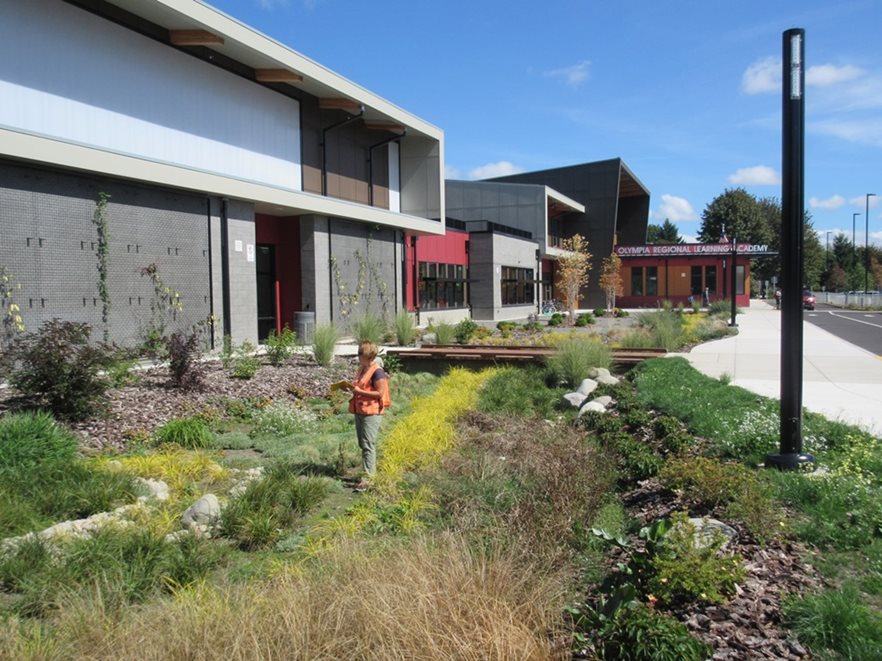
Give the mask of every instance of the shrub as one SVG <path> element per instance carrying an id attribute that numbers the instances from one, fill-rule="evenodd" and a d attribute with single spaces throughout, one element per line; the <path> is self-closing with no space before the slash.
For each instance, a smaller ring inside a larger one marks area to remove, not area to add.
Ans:
<path id="1" fill-rule="evenodd" d="M 619 418 L 608 413 L 603 413 L 596 411 L 589 411 L 582 414 L 578 419 L 578 424 L 583 428 L 589 431 L 593 431 L 599 435 L 621 431 L 622 426 Z"/>
<path id="2" fill-rule="evenodd" d="M 271 364 L 278 367 L 285 363 L 293 354 L 296 346 L 297 340 L 296 333 L 286 325 L 278 336 L 274 330 L 270 330 L 265 342 L 266 354 Z"/>
<path id="3" fill-rule="evenodd" d="M 435 343 L 441 345 L 452 344 L 455 336 L 455 329 L 453 325 L 446 323 L 440 323 L 432 326 L 431 330 L 435 335 Z"/>
<path id="4" fill-rule="evenodd" d="M 517 328 L 518 324 L 513 321 L 499 321 L 496 326 L 500 333 L 503 338 L 510 338 L 514 330 Z"/>
<path id="5" fill-rule="evenodd" d="M 629 349 L 643 349 L 658 348 L 657 340 L 645 329 L 632 329 L 622 335 L 619 339 L 619 344 L 622 348 Z"/>
<path id="6" fill-rule="evenodd" d="M 636 431 L 644 427 L 648 427 L 651 422 L 651 416 L 646 410 L 639 408 L 634 408 L 626 413 L 624 417 L 625 424 L 633 431 Z"/>
<path id="7" fill-rule="evenodd" d="M 689 633 L 687 627 L 671 616 L 661 613 L 636 601 L 628 601 L 609 615 L 598 610 L 586 616 L 577 617 L 576 622 L 577 629 L 582 629 L 585 633 L 577 632 L 576 647 L 581 649 L 588 640 L 597 659 L 639 661 L 702 661 L 710 657 L 712 649 Z"/>
<path id="8" fill-rule="evenodd" d="M 260 366 L 260 362 L 256 357 L 244 355 L 235 359 L 231 368 L 230 373 L 230 377 L 246 380 L 253 378 Z"/>
<path id="9" fill-rule="evenodd" d="M 598 340 L 582 336 L 566 340 L 559 348 L 556 354 L 550 357 L 547 362 L 548 366 L 555 378 L 575 387 L 579 385 L 583 379 L 587 378 L 589 369 L 597 367 L 609 368 L 611 364 L 611 357 L 608 347 Z"/>
<path id="10" fill-rule="evenodd" d="M 668 436 L 681 431 L 682 426 L 679 420 L 672 416 L 663 415 L 656 418 L 653 424 L 653 429 L 656 439 L 661 440 Z"/>
<path id="11" fill-rule="evenodd" d="M 524 330 L 530 333 L 539 333 L 543 332 L 544 328 L 543 324 L 537 321 L 532 321 L 524 324 L 523 326 Z"/>
<path id="12" fill-rule="evenodd" d="M 17 367 L 9 377 L 10 384 L 37 405 L 46 406 L 58 417 L 71 420 L 83 420 L 96 412 L 104 403 L 104 396 L 110 382 L 101 372 L 112 364 L 111 353 L 106 346 L 89 344 L 91 329 L 87 324 L 61 321 L 56 319 L 44 323 L 37 333 L 29 333 L 15 341 L 10 352 L 11 358 Z"/>
<path id="13" fill-rule="evenodd" d="M 613 311 L 615 317 L 620 318 L 624 318 L 630 316 L 630 313 L 626 310 L 616 307 Z"/>
<path id="14" fill-rule="evenodd" d="M 501 367 L 487 382 L 480 392 L 478 403 L 478 409 L 484 412 L 514 414 L 530 417 L 549 418 L 555 415 L 557 405 L 562 393 L 561 389 L 548 388 L 545 383 L 545 371 L 535 366 L 524 367 Z"/>
<path id="15" fill-rule="evenodd" d="M 660 457 L 656 455 L 648 444 L 636 439 L 628 433 L 622 432 L 615 432 L 602 435 L 602 441 L 615 452 L 620 472 L 620 478 L 623 483 L 628 484 L 649 478 L 657 474 L 663 463 Z"/>
<path id="16" fill-rule="evenodd" d="M 406 310 L 402 309 L 397 314 L 395 320 L 395 332 L 398 344 L 402 346 L 410 345 L 415 339 L 416 335 L 413 316 Z"/>
<path id="17" fill-rule="evenodd" d="M 662 447 L 667 453 L 674 454 L 678 454 L 688 449 L 693 445 L 694 439 L 688 432 L 683 431 L 679 431 L 674 433 L 669 434 L 662 439 Z"/>
<path id="18" fill-rule="evenodd" d="M 593 316 L 597 318 L 603 317 L 607 314 L 607 310 L 604 308 L 597 308 L 593 310 Z"/>
<path id="19" fill-rule="evenodd" d="M 576 327 L 582 327 L 594 324 L 595 320 L 594 315 L 590 313 L 582 313 L 577 316 L 575 323 Z"/>
<path id="20" fill-rule="evenodd" d="M 740 556 L 720 553 L 726 539 L 720 531 L 714 529 L 709 541 L 704 533 L 701 540 L 696 539 L 697 531 L 685 511 L 671 515 L 672 527 L 662 539 L 650 561 L 654 574 L 646 587 L 664 605 L 676 605 L 700 600 L 710 603 L 724 603 L 735 591 L 735 585 L 744 578 L 744 572 Z"/>
<path id="21" fill-rule="evenodd" d="M 649 330 L 651 335 L 655 341 L 657 347 L 663 348 L 671 352 L 681 347 L 684 341 L 683 324 L 682 317 L 675 313 L 662 310 L 640 314 L 639 321 L 640 326 Z"/>
<path id="22" fill-rule="evenodd" d="M 180 331 L 175 331 L 168 340 L 167 345 L 169 360 L 169 367 L 172 386 L 185 390 L 191 390 L 201 387 L 204 377 L 204 371 L 198 360 L 200 353 L 199 343 L 200 339 L 198 333 L 194 331 L 187 333 Z"/>
<path id="23" fill-rule="evenodd" d="M 220 357 L 224 369 L 229 369 L 231 368 L 234 355 L 234 347 L 231 335 L 225 334 L 223 337 L 222 347 Z"/>
<path id="24" fill-rule="evenodd" d="M 366 313 L 361 317 L 353 321 L 351 327 L 354 339 L 359 343 L 364 342 L 370 342 L 376 345 L 381 344 L 383 335 L 385 330 L 385 324 L 382 319 L 370 313 Z"/>
<path id="25" fill-rule="evenodd" d="M 214 437 L 205 421 L 197 417 L 173 419 L 158 428 L 155 433 L 157 440 L 160 444 L 175 444 L 188 449 L 199 449 L 211 447 Z"/>
<path id="26" fill-rule="evenodd" d="M 785 601 L 782 608 L 785 623 L 795 632 L 802 643 L 811 647 L 817 658 L 876 659 L 882 646 L 882 619 L 863 603 L 860 593 L 852 583 L 846 583 L 837 590 L 829 590 L 801 598 L 797 597 Z"/>
<path id="27" fill-rule="evenodd" d="M 120 388 L 137 382 L 138 378 L 131 370 L 138 364 L 137 358 L 131 356 L 126 352 L 117 352 L 112 356 L 112 361 L 106 368 L 105 372 L 110 382 L 111 387 L 116 388 Z"/>
<path id="28" fill-rule="evenodd" d="M 278 402 L 255 412 L 252 418 L 254 425 L 251 435 L 262 434 L 281 436 L 286 436 L 311 430 L 317 422 L 317 416 L 310 410 L 302 406 L 293 405 L 286 402 Z"/>
<path id="29" fill-rule="evenodd" d="M 478 324 L 470 318 L 467 318 L 460 321 L 455 328 L 455 336 L 458 343 L 467 344 L 471 339 L 478 327 Z"/>
<path id="30" fill-rule="evenodd" d="M 326 367 L 330 365 L 334 356 L 334 352 L 338 337 L 338 333 L 336 328 L 331 324 L 317 326 L 314 332 L 313 355 L 316 362 L 320 365 Z"/>
<path id="31" fill-rule="evenodd" d="M 561 325 L 563 322 L 564 318 L 562 314 L 555 312 L 551 316 L 548 322 L 548 326 L 555 327 Z"/>

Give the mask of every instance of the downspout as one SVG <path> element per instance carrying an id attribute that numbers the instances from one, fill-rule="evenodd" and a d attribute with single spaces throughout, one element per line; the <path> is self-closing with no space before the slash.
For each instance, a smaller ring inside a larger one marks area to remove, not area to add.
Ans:
<path id="1" fill-rule="evenodd" d="M 399 141 L 407 135 L 407 130 L 405 127 L 400 135 L 396 135 L 372 145 L 368 149 L 368 176 L 369 206 L 373 206 L 374 201 L 373 186 L 373 163 L 372 154 L 374 149 L 393 142 Z"/>
<path id="2" fill-rule="evenodd" d="M 327 196 L 327 165 L 326 142 L 326 137 L 329 132 L 335 129 L 350 123 L 363 116 L 365 111 L 364 106 L 360 106 L 360 110 L 358 114 L 350 116 L 343 120 L 322 129 L 322 137 L 321 141 L 322 155 L 322 195 Z"/>
<path id="3" fill-rule="evenodd" d="M 413 281 L 412 285 L 413 293 L 414 307 L 416 314 L 416 325 L 419 326 L 420 322 L 420 316 L 418 284 L 418 278 L 417 245 L 417 237 L 412 235 L 411 240 L 413 264 L 412 269 Z"/>
<path id="4" fill-rule="evenodd" d="M 209 285 L 209 303 L 210 317 L 214 321 L 214 314 L 215 310 L 214 303 L 213 280 L 213 261 L 212 238 L 212 225 L 211 202 L 211 198 L 206 198 L 208 229 L 208 263 Z M 211 322 L 210 344 L 210 348 L 215 350 L 216 340 L 216 329 L 213 321 Z"/>
<path id="5" fill-rule="evenodd" d="M 221 198 L 221 215 L 220 219 L 221 227 L 221 257 L 222 279 L 223 323 L 223 329 L 224 335 L 232 335 L 231 330 L 230 275 L 228 228 L 228 200 L 225 198 Z"/>
<path id="6" fill-rule="evenodd" d="M 333 272 L 332 249 L 331 220 L 330 215 L 327 219 L 328 245 L 328 261 L 329 283 L 329 307 L 330 323 L 333 324 L 334 317 L 333 310 L 333 291 L 334 283 Z"/>

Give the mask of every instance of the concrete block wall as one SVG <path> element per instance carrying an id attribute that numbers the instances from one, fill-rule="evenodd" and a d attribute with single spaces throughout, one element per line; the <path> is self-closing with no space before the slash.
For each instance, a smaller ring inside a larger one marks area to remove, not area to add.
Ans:
<path id="1" fill-rule="evenodd" d="M 151 322 L 154 293 L 149 277 L 141 275 L 141 269 L 155 263 L 163 283 L 180 293 L 184 310 L 167 316 L 168 331 L 187 327 L 211 315 L 208 262 L 209 202 L 205 196 L 141 186 L 127 182 L 51 170 L 9 162 L 0 162 L 0 262 L 23 287 L 15 293 L 27 331 L 36 331 L 43 322 L 55 318 L 91 324 L 96 341 L 103 336 L 102 303 L 98 294 L 97 230 L 92 221 L 100 191 L 111 195 L 107 213 L 110 242 L 108 284 L 110 296 L 109 333 L 111 341 L 130 347 L 139 344 Z"/>
<path id="2" fill-rule="evenodd" d="M 246 340 L 257 344 L 256 260 L 255 224 L 253 203 L 230 200 L 227 205 L 229 277 L 230 297 L 230 328 L 224 332 L 230 333 L 233 343 L 240 343 Z"/>
<path id="3" fill-rule="evenodd" d="M 516 306 L 502 305 L 501 282 L 501 270 L 503 266 L 533 269 L 535 278 L 537 266 L 535 257 L 537 246 L 535 241 L 509 236 L 494 232 L 482 232 L 470 234 L 469 266 L 471 283 L 470 288 L 470 297 L 472 309 L 472 318 L 484 321 L 493 321 L 525 318 L 536 310 L 536 294 L 534 288 L 534 303 L 530 305 Z"/>

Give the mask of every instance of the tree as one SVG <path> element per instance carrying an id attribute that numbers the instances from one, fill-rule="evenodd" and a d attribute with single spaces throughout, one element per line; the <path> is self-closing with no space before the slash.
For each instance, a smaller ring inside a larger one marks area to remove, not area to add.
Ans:
<path id="1" fill-rule="evenodd" d="M 669 219 L 665 219 L 664 223 L 660 225 L 649 224 L 647 230 L 647 244 L 681 244 L 686 242 L 679 234 L 678 228 Z"/>
<path id="2" fill-rule="evenodd" d="M 848 281 L 848 277 L 845 271 L 838 264 L 834 264 L 830 272 L 827 282 L 827 287 L 828 291 L 841 291 L 845 289 Z"/>
<path id="3" fill-rule="evenodd" d="M 770 244 L 771 233 L 767 224 L 764 220 L 760 204 L 756 198 L 740 188 L 726 190 L 709 204 L 702 213 L 702 223 L 698 236 L 700 242 L 713 243 L 720 241 L 724 227 L 727 238 L 736 237 L 739 242 L 747 242 L 755 244 Z"/>
<path id="4" fill-rule="evenodd" d="M 833 261 L 837 265 L 844 270 L 848 270 L 853 262 L 853 245 L 845 233 L 838 233 L 834 238 L 832 249 Z"/>
<path id="5" fill-rule="evenodd" d="M 615 298 L 623 294 L 623 283 L 621 275 L 621 260 L 614 251 L 608 257 L 603 260 L 601 268 L 600 285 L 606 296 L 607 308 L 610 312 L 615 308 Z"/>
<path id="6" fill-rule="evenodd" d="M 563 297 L 564 304 L 569 312 L 569 324 L 575 324 L 575 313 L 579 301 L 582 297 L 580 290 L 588 284 L 592 256 L 588 251 L 588 241 L 578 233 L 571 237 L 563 240 L 560 248 L 566 253 L 558 258 L 557 271 L 557 286 Z"/>

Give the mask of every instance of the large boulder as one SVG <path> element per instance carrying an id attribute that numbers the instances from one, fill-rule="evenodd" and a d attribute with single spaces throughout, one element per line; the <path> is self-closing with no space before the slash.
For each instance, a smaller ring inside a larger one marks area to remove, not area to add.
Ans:
<path id="1" fill-rule="evenodd" d="M 219 500 L 214 494 L 206 494 L 187 509 L 183 514 L 181 518 L 181 523 L 184 528 L 191 529 L 195 527 L 211 525 L 219 518 L 221 511 Z"/>
<path id="2" fill-rule="evenodd" d="M 613 399 L 610 395 L 605 395 L 596 398 L 591 401 L 598 403 L 607 408 L 613 403 Z"/>
<path id="3" fill-rule="evenodd" d="M 584 404 L 581 409 L 579 413 L 579 417 L 591 411 L 602 413 L 606 412 L 606 407 L 602 404 L 595 400 Z"/>

